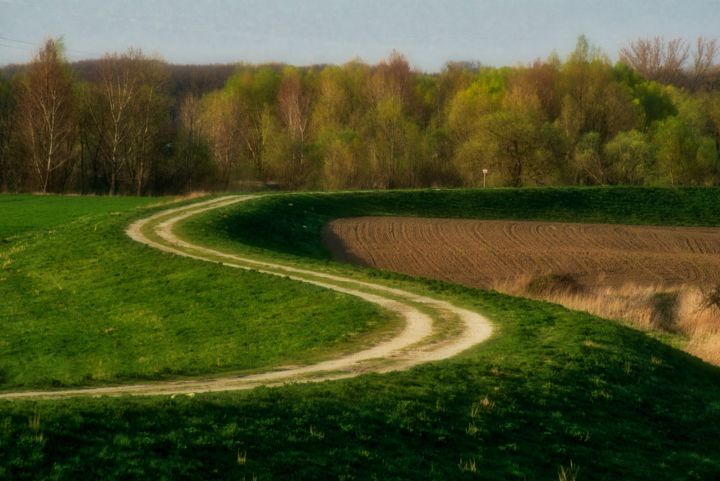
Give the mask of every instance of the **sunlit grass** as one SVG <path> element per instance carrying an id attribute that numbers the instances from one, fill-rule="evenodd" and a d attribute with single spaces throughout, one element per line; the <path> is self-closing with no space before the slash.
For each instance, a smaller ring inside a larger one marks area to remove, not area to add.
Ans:
<path id="1" fill-rule="evenodd" d="M 425 205 L 436 205 L 434 213 L 450 207 L 459 213 L 462 206 L 481 205 L 476 194 L 469 193 L 465 203 L 454 203 L 460 194 L 446 197 L 444 207 L 436 193 L 411 195 L 377 193 L 346 197 L 301 195 L 265 199 L 198 218 L 185 231 L 215 246 L 275 256 L 367 277 L 477 309 L 493 320 L 498 333 L 489 341 L 456 358 L 418 367 L 406 372 L 362 376 L 348 380 L 242 392 L 137 398 L 72 399 L 57 401 L 0 402 L 0 478 L 25 480 L 124 479 L 349 479 L 506 480 L 577 478 L 584 480 L 708 480 L 720 477 L 720 458 L 716 440 L 720 423 L 720 370 L 631 328 L 560 306 L 452 285 L 326 263 L 318 231 L 329 216 L 361 211 L 426 213 Z M 614 203 L 612 192 L 597 191 Z M 672 210 L 671 202 L 663 202 L 662 209 Z M 242 230 L 254 225 L 262 230 Z"/>
<path id="2" fill-rule="evenodd" d="M 89 198 L 96 214 L 85 214 L 93 209 L 75 210 L 76 220 L 62 223 L 35 221 L 36 230 L 14 238 L 0 253 L 0 326 L 0 389 L 91 385 L 250 370 L 281 364 L 305 363 L 347 350 L 388 325 L 389 316 L 359 299 L 289 280 L 168 255 L 133 242 L 123 232 L 131 218 L 146 215 L 143 211 L 127 209 L 134 204 L 128 199 L 122 212 L 116 199 Z M 72 210 L 76 198 L 42 197 L 3 206 L 8 220 L 20 216 L 12 207 L 34 205 L 44 212 Z"/>

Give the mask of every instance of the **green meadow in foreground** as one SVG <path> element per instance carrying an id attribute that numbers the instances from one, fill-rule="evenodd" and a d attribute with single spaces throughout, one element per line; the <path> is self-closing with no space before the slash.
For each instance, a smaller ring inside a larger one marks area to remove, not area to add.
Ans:
<path id="1" fill-rule="evenodd" d="M 379 327 L 391 325 L 388 316 L 369 303 L 313 286 L 165 254 L 130 240 L 123 232 L 130 220 L 150 213 L 136 208 L 149 202 L 145 199 L 88 198 L 91 207 L 78 208 L 78 197 L 0 197 L 0 222 L 6 232 L 29 212 L 37 212 L 34 223 L 26 222 L 27 231 L 0 244 L 0 326 L 0 391 L 15 388 L 81 386 L 245 370 L 285 363 L 304 362 L 349 349 Z"/>
<path id="2" fill-rule="evenodd" d="M 374 274 L 382 282 L 453 301 L 487 314 L 497 327 L 492 339 L 451 360 L 421 366 L 405 372 L 363 376 L 350 380 L 230 393 L 168 397 L 0 402 L 0 478 L 63 480 L 82 479 L 343 479 L 621 480 L 711 480 L 720 478 L 720 369 L 617 323 L 555 305 L 387 273 Z M 373 214 L 438 215 L 545 218 L 626 222 L 629 208 L 638 222 L 712 225 L 720 220 L 705 203 L 720 200 L 719 190 L 581 189 L 471 191 L 301 195 L 268 197 L 189 221 L 184 230 L 195 239 L 241 252 L 256 251 L 294 259 L 338 270 L 339 266 L 328 263 L 318 235 L 326 219 L 338 216 Z M 342 267 L 358 276 L 371 276 L 368 270 Z"/>

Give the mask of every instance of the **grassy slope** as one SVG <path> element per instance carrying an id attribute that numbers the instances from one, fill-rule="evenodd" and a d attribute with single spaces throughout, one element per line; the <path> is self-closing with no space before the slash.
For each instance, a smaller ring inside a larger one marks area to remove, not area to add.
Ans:
<path id="1" fill-rule="evenodd" d="M 24 222 L 30 231 L 12 238 L 0 250 L 0 299 L 0 389 L 87 385 L 233 371 L 312 360 L 328 354 L 332 349 L 345 349 L 388 319 L 369 303 L 312 286 L 250 272 L 233 270 L 167 255 L 135 243 L 123 234 L 125 224 L 144 213 L 130 208 L 148 202 L 137 199 L 87 199 L 91 206 L 78 207 L 77 197 L 16 198 L 6 204 L 0 196 L 0 223 L 7 232 L 17 219 L 34 211 L 33 223 Z"/>
<path id="2" fill-rule="evenodd" d="M 75 479 L 80 476 L 107 479 L 288 479 L 557 479 L 558 468 L 574 461 L 581 480 L 685 479 L 708 480 L 720 477 L 720 370 L 620 325 L 551 305 L 434 282 L 385 275 L 387 281 L 479 308 L 495 320 L 500 331 L 491 341 L 454 360 L 397 373 L 323 384 L 190 397 L 137 399 L 88 399 L 53 402 L 0 403 L 0 473 L 12 479 Z M 268 240 L 275 249 L 323 258 L 316 231 L 327 216 L 363 214 L 358 200 L 296 195 L 291 199 L 269 199 L 236 210 L 232 217 L 209 216 L 205 234 L 210 237 L 213 225 L 223 227 L 213 242 L 230 245 L 223 232 L 234 232 L 238 222 L 263 226 L 262 214 L 275 214 L 274 221 L 283 224 L 286 214 L 305 224 L 287 237 Z M 366 213 L 401 213 L 396 193 L 376 195 Z M 676 204 L 677 222 L 714 223 L 711 216 L 692 216 L 697 207 Z M 258 242 L 275 231 L 268 228 L 250 239 Z M 441 206 L 429 212 L 417 207 L 416 213 L 441 215 Z M 287 201 L 302 209 L 287 211 Z M 192 229 L 199 236 L 203 231 L 197 223 Z M 664 210 L 671 202 L 654 205 Z"/>

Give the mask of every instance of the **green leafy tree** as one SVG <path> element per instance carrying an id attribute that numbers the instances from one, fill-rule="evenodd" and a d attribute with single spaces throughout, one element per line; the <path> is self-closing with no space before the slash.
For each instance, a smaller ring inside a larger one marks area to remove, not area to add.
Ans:
<path id="1" fill-rule="evenodd" d="M 227 81 L 224 89 L 228 100 L 234 102 L 235 115 L 238 123 L 232 126 L 236 141 L 241 144 L 238 153 L 243 160 L 247 159 L 253 168 L 255 177 L 259 179 L 266 179 L 266 165 L 264 154 L 268 149 L 267 144 L 272 140 L 270 136 L 275 119 L 272 111 L 276 104 L 279 89 L 282 81 L 281 76 L 277 69 L 270 66 L 265 66 L 258 69 L 243 67 Z"/>
<path id="2" fill-rule="evenodd" d="M 417 127 L 403 112 L 400 96 L 388 96 L 377 102 L 370 118 L 371 125 L 368 131 L 371 132 L 370 151 L 370 164 L 372 172 L 371 186 L 378 188 L 415 186 L 415 173 L 420 162 L 418 146 L 419 134 Z"/>
<path id="3" fill-rule="evenodd" d="M 528 178 L 532 178 L 542 159 L 540 132 L 543 120 L 540 102 L 536 94 L 516 87 L 507 94 L 503 102 L 503 108 L 499 111 L 487 114 L 479 120 L 478 135 L 481 142 L 483 163 L 491 166 L 500 176 L 505 184 L 516 187 L 523 185 Z M 473 169 L 475 176 L 481 169 Z"/>
<path id="4" fill-rule="evenodd" d="M 340 67 L 330 66 L 323 69 L 317 77 L 318 85 L 317 94 L 311 116 L 311 129 L 315 135 L 323 185 L 329 188 L 343 188 L 370 187 L 372 176 L 368 146 L 369 113 L 372 107 L 372 97 L 370 85 L 370 68 L 361 62 L 353 61 Z"/>
<path id="5" fill-rule="evenodd" d="M 242 149 L 243 145 L 238 139 L 239 133 L 242 129 L 239 104 L 236 98 L 230 93 L 226 91 L 216 91 L 204 96 L 201 101 L 201 110 L 199 122 L 199 128 L 200 132 L 208 142 L 220 186 L 226 190 L 237 174 L 243 157 Z"/>
<path id="6" fill-rule="evenodd" d="M 274 147 L 280 150 L 273 157 L 272 167 L 276 178 L 286 185 L 292 188 L 300 187 L 309 183 L 309 179 L 315 174 L 316 164 L 312 151 L 312 143 L 310 139 L 310 128 L 311 108 L 314 96 L 313 87 L 313 78 L 309 73 L 305 77 L 297 68 L 287 68 L 283 70 L 282 78 L 277 97 L 277 107 L 282 131 L 272 135 L 269 142 L 279 144 Z M 280 140 L 279 135 L 285 137 Z"/>
<path id="7" fill-rule="evenodd" d="M 712 137 L 714 138 L 716 150 L 720 153 L 720 92 L 714 92 L 707 97 L 708 114 L 710 122 L 710 128 Z"/>
<path id="8" fill-rule="evenodd" d="M 367 145 L 354 129 L 338 130 L 325 129 L 318 137 L 318 142 L 323 153 L 322 170 L 322 187 L 329 189 L 341 189 L 363 187 L 368 185 L 367 175 L 369 171 L 365 168 L 365 161 L 368 157 Z"/>
<path id="9" fill-rule="evenodd" d="M 481 119 L 484 115 L 498 110 L 500 106 L 500 102 L 496 99 L 479 83 L 474 83 L 469 87 L 459 92 L 452 100 L 449 107 L 448 118 L 448 122 L 449 128 L 453 137 L 456 142 L 461 143 L 468 140 L 477 129 Z"/>
<path id="10" fill-rule="evenodd" d="M 583 134 L 575 144 L 574 150 L 575 166 L 578 170 L 576 177 L 580 183 L 587 184 L 595 184 L 600 185 L 608 183 L 609 167 L 605 161 L 602 150 L 602 139 L 598 132 L 591 131 Z"/>
<path id="11" fill-rule="evenodd" d="M 669 118 L 656 124 L 653 140 L 657 150 L 657 160 L 654 181 L 662 183 L 668 183 L 672 185 L 708 185 L 716 183 L 718 179 L 717 152 L 713 139 L 698 132 L 691 122 L 680 116 Z"/>
<path id="12" fill-rule="evenodd" d="M 646 135 L 642 132 L 635 130 L 620 132 L 605 146 L 605 154 L 610 171 L 609 175 L 610 183 L 630 185 L 639 185 L 644 183 L 648 173 L 653 171 L 654 154 L 653 148 Z"/>

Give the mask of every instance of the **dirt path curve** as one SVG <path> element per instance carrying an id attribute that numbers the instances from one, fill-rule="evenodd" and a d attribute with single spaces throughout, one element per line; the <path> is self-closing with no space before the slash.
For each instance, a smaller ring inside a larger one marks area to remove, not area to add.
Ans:
<path id="1" fill-rule="evenodd" d="M 128 227 L 127 233 L 132 239 L 165 252 L 204 261 L 219 262 L 229 267 L 250 270 L 297 280 L 360 298 L 397 314 L 404 320 L 404 327 L 389 339 L 383 340 L 372 347 L 313 364 L 246 375 L 143 383 L 93 388 L 83 388 L 46 391 L 29 391 L 0 394 L 0 399 L 25 398 L 52 398 L 82 396 L 103 396 L 181 394 L 249 389 L 261 385 L 277 385 L 299 382 L 315 382 L 345 378 L 368 372 L 386 372 L 407 369 L 418 364 L 450 358 L 489 338 L 493 328 L 486 318 L 479 314 L 444 301 L 373 283 L 278 263 L 259 260 L 234 255 L 190 243 L 179 238 L 173 229 L 178 223 L 194 215 L 255 198 L 235 195 L 223 197 L 165 210 L 135 222 Z"/>

